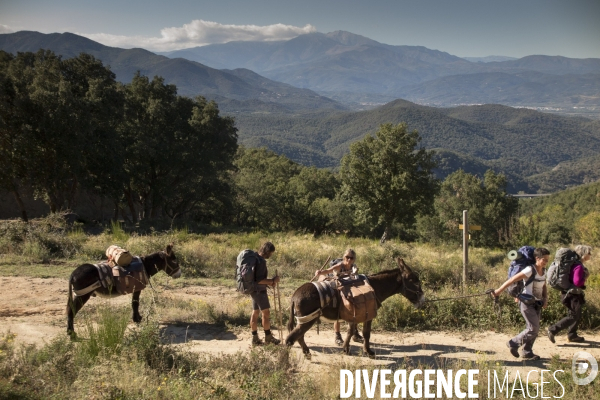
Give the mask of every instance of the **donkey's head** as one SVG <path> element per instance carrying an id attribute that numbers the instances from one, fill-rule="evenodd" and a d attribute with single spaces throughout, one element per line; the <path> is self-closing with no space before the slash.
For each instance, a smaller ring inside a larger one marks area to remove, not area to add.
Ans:
<path id="1" fill-rule="evenodd" d="M 158 269 L 164 270 L 167 274 L 173 278 L 179 278 L 181 275 L 181 270 L 179 266 L 177 258 L 173 250 L 173 243 L 167 245 L 166 250 L 158 253 L 162 261 L 164 261 L 164 265 L 161 265 Z"/>
<path id="2" fill-rule="evenodd" d="M 399 267 L 400 273 L 398 276 L 398 280 L 401 286 L 400 291 L 416 308 L 422 307 L 425 301 L 425 297 L 421 288 L 421 284 L 418 275 L 406 264 L 402 258 L 398 258 L 397 261 Z"/>

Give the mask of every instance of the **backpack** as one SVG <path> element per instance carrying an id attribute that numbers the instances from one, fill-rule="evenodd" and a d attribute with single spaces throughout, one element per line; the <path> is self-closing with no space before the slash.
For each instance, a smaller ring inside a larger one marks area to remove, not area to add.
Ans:
<path id="1" fill-rule="evenodd" d="M 562 291 L 572 289 L 574 286 L 570 279 L 570 273 L 573 266 L 580 258 L 576 252 L 568 248 L 559 248 L 556 253 L 554 260 L 548 270 L 547 279 L 547 284 L 553 288 Z"/>
<path id="2" fill-rule="evenodd" d="M 247 249 L 239 253 L 236 264 L 236 276 L 235 276 L 237 287 L 237 291 L 244 294 L 250 294 L 254 292 L 256 288 L 255 275 L 255 268 L 258 261 L 258 254 L 251 250 Z"/>
<path id="3" fill-rule="evenodd" d="M 533 255 L 535 248 L 531 246 L 522 246 L 515 255 L 513 250 L 509 255 L 514 254 L 514 259 L 511 262 L 508 271 L 508 279 L 509 279 L 527 267 L 535 264 L 535 258 Z M 518 297 L 523 291 L 524 287 L 530 284 L 535 278 L 536 273 L 532 273 L 525 283 L 521 280 L 515 282 L 509 286 L 506 290 L 512 297 Z"/>

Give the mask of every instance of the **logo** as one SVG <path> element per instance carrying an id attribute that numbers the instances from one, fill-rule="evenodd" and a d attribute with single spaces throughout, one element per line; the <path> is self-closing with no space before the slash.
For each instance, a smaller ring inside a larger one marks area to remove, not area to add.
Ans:
<path id="1" fill-rule="evenodd" d="M 598 374 L 598 364 L 595 358 L 590 354 L 586 352 L 578 352 L 573 356 L 572 363 L 572 375 L 574 383 L 578 385 L 586 385 L 590 383 L 595 379 Z"/>

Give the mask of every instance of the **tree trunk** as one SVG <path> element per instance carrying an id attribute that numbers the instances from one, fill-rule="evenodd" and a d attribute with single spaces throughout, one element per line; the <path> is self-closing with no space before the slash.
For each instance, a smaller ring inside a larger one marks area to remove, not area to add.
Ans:
<path id="1" fill-rule="evenodd" d="M 144 201 L 144 207 L 143 218 L 145 219 L 149 219 L 152 217 L 151 213 L 152 205 L 152 190 L 150 190 L 146 195 Z"/>
<path id="2" fill-rule="evenodd" d="M 57 211 L 57 207 L 56 200 L 53 195 L 48 195 L 49 205 L 51 213 L 56 213 Z"/>
<path id="3" fill-rule="evenodd" d="M 132 189 L 125 190 L 125 194 L 130 211 L 132 216 L 132 220 L 135 225 L 138 221 L 135 208 L 132 197 L 131 190 Z"/>
<path id="4" fill-rule="evenodd" d="M 125 222 L 129 223 L 130 225 L 131 223 L 131 222 L 127 215 L 126 214 L 125 210 L 123 209 L 121 209 L 122 216 Z"/>
<path id="5" fill-rule="evenodd" d="M 389 237 L 389 234 L 390 228 L 386 223 L 386 226 L 383 234 L 380 240 L 380 244 L 384 244 Z"/>
<path id="6" fill-rule="evenodd" d="M 18 192 L 16 184 L 13 183 L 13 187 L 12 192 L 15 199 L 17 203 L 21 213 L 21 217 L 23 221 L 28 222 L 28 216 L 26 211 L 25 206 Z"/>
<path id="7" fill-rule="evenodd" d="M 73 178 L 73 180 L 70 186 L 71 186 L 68 194 L 67 203 L 67 207 L 69 210 L 73 210 L 76 194 L 77 194 L 78 182 L 76 178 Z"/>
<path id="8" fill-rule="evenodd" d="M 113 219 L 115 222 L 118 221 L 119 214 L 120 208 L 119 202 L 117 201 L 114 202 L 115 207 L 114 210 Z"/>

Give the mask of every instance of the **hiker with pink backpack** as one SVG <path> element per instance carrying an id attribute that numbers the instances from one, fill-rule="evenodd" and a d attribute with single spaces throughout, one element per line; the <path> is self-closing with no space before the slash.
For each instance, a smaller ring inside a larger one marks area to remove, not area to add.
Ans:
<path id="1" fill-rule="evenodd" d="M 591 255 L 592 247 L 585 245 L 577 245 L 574 251 L 567 248 L 562 248 L 557 251 L 554 261 L 548 271 L 548 286 L 561 291 L 561 302 L 568 309 L 568 314 L 559 321 L 547 328 L 547 336 L 552 343 L 555 343 L 555 337 L 561 330 L 567 330 L 567 338 L 568 342 L 582 343 L 586 340 L 577 334 L 578 327 L 582 313 L 582 308 L 585 303 L 585 282 L 589 275 L 589 272 L 583 263 L 591 259 Z"/>

